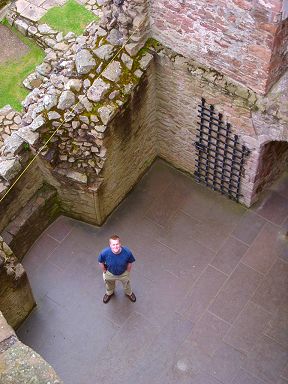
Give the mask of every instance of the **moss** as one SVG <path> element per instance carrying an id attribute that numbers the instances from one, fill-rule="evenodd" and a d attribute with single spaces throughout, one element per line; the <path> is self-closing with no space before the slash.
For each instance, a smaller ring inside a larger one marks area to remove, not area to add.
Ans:
<path id="1" fill-rule="evenodd" d="M 0 0 L 0 9 L 1 9 L 11 1 L 9 0 Z"/>

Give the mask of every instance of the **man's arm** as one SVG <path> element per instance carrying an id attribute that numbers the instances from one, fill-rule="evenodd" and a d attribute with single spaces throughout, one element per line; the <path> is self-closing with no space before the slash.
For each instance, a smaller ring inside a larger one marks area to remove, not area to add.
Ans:
<path id="1" fill-rule="evenodd" d="M 106 268 L 105 264 L 100 262 L 99 261 L 99 265 L 100 265 L 103 272 L 104 273 L 105 273 L 107 269 Z"/>
<path id="2" fill-rule="evenodd" d="M 132 263 L 128 263 L 127 266 L 127 271 L 130 272 L 132 267 Z"/>

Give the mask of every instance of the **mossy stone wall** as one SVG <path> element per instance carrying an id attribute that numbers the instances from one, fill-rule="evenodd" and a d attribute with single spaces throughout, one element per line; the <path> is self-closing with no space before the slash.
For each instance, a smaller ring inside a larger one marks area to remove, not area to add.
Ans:
<path id="1" fill-rule="evenodd" d="M 1 9 L 11 1 L 9 0 L 0 0 L 0 9 Z"/>

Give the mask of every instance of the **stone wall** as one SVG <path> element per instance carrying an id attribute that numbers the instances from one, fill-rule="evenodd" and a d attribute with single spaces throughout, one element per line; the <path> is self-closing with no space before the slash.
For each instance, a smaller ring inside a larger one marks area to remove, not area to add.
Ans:
<path id="1" fill-rule="evenodd" d="M 24 109 L 17 131 L 5 138 L 1 151 L 4 156 L 11 158 L 11 162 L 21 158 L 23 151 L 23 143 L 29 144 L 35 152 L 41 150 L 37 162 L 41 170 L 41 178 L 57 189 L 62 212 L 73 217 L 97 224 L 101 223 L 112 209 L 110 203 L 101 211 L 97 192 L 103 180 L 101 171 L 107 158 L 104 140 L 113 119 L 125 109 L 129 110 L 126 116 L 128 120 L 133 120 L 130 129 L 139 131 L 135 123 L 136 117 L 143 120 L 143 128 L 140 135 L 143 140 L 143 135 L 151 121 L 147 122 L 138 101 L 137 107 L 138 113 L 130 104 L 142 90 L 139 85 L 146 69 L 153 57 L 142 52 L 137 57 L 133 58 L 145 41 L 147 26 L 147 13 L 141 15 L 140 11 L 147 11 L 147 5 L 135 0 L 126 4 L 114 3 L 106 0 L 103 5 L 106 22 L 102 23 L 106 30 L 95 23 L 91 23 L 83 36 L 76 37 L 71 34 L 63 37 L 46 25 L 38 25 L 37 21 L 32 22 L 21 15 L 14 5 L 9 12 L 8 20 L 23 33 L 36 39 L 39 44 L 45 48 L 46 56 L 43 63 L 23 83 L 32 91 L 23 102 Z M 139 177 L 136 170 L 133 177 L 121 193 L 114 196 L 114 208 L 119 202 L 119 196 L 124 197 Z M 128 39 L 130 34 L 137 31 L 125 46 L 125 50 L 120 49 L 115 26 L 115 16 L 117 20 L 118 32 Z M 143 109 L 146 110 L 156 103 L 148 101 L 144 97 Z M 4 171 L 0 169 L 0 174 L 5 180 L 5 175 L 12 172 L 7 165 Z M 41 147 L 52 134 L 54 136 L 44 148 Z M 116 128 L 121 131 L 125 120 Z M 145 167 L 139 165 L 140 175 Z M 143 158 L 150 163 L 152 159 L 147 160 L 143 150 Z M 13 180 L 16 170 L 7 182 Z M 131 143 L 127 143 L 127 147 L 131 151 Z M 154 108 L 148 113 L 153 116 Z M 141 155 L 138 160 L 143 163 Z M 114 56 L 119 49 L 119 55 Z M 101 201 L 101 207 L 106 205 Z M 113 56 L 113 63 L 109 64 Z"/>
<path id="2" fill-rule="evenodd" d="M 288 141 L 288 125 L 287 96 L 284 96 L 287 83 L 287 75 L 283 76 L 272 88 L 267 97 L 263 97 L 250 90 L 232 81 L 218 72 L 158 45 L 156 60 L 157 139 L 159 151 L 159 155 L 177 167 L 192 174 L 195 169 L 195 159 L 196 153 L 194 144 L 198 125 L 197 110 L 203 96 L 207 103 L 215 106 L 216 113 L 223 113 L 225 121 L 231 123 L 232 133 L 239 135 L 240 140 L 251 152 L 246 161 L 246 170 L 243 174 L 241 192 L 243 196 L 241 202 L 249 207 L 259 196 L 259 190 L 253 185 L 257 179 L 258 168 L 262 159 L 260 155 L 262 145 L 272 140 L 279 140 Z"/>
<path id="3" fill-rule="evenodd" d="M 3 240 L 0 236 L 0 282 L 1 280 L 0 289 L 0 309 L 8 322 L 13 328 L 17 328 L 25 319 L 31 311 L 35 305 L 35 303 L 27 275 L 22 266 L 14 255 L 12 251 Z"/>
<path id="4" fill-rule="evenodd" d="M 56 189 L 48 185 L 44 184 L 30 199 L 23 207 L 9 223 L 2 232 L 2 236 L 5 241 L 12 249 L 15 253 L 20 261 L 36 240 L 46 228 L 50 224 L 56 219 L 60 211 Z"/>
<path id="5" fill-rule="evenodd" d="M 43 360 L 43 358 L 30 348 L 19 341 L 12 328 L 7 323 L 2 313 L 0 311 L 0 383 L 22 383 L 29 384 L 27 383 L 52 384 L 63 384 L 63 383 L 49 364 Z"/>
<path id="6" fill-rule="evenodd" d="M 9 0 L 0 0 L 0 9 L 4 8 L 4 6 L 5 6 L 11 1 Z"/>
<path id="7" fill-rule="evenodd" d="M 127 51 L 134 55 L 143 47 L 149 35 L 149 4 L 147 1 L 139 0 L 100 0 L 101 6 L 102 16 L 100 25 L 109 31 L 110 37 L 113 41 L 120 45 L 126 44 Z"/>
<path id="8" fill-rule="evenodd" d="M 175 166 L 191 174 L 195 171 L 196 150 L 194 145 L 196 140 L 196 129 L 198 125 L 198 107 L 203 96 L 208 104 L 213 104 L 217 113 L 221 112 L 224 116 L 224 121 L 231 123 L 233 133 L 254 138 L 256 136 L 250 116 L 249 103 L 252 108 L 256 100 L 255 96 L 244 89 L 238 89 L 224 80 L 222 76 L 204 67 L 200 67 L 194 62 L 174 53 L 166 48 L 158 53 L 156 67 L 157 79 L 156 83 L 157 93 L 157 139 L 160 156 Z M 249 205 L 250 193 L 245 190 L 245 184 L 242 189 L 244 196 L 243 203 Z"/>
<path id="9" fill-rule="evenodd" d="M 287 53 L 288 47 L 288 18 L 280 23 L 276 31 L 274 39 L 273 46 L 272 55 L 269 68 L 269 77 L 266 89 L 269 90 L 274 83 L 278 81 L 285 71 L 287 71 L 288 65 L 288 57 Z"/>
<path id="10" fill-rule="evenodd" d="M 255 180 L 254 184 L 255 194 L 258 195 L 263 191 L 285 171 L 287 171 L 288 167 L 288 142 L 276 141 L 271 141 L 261 147 L 260 157 L 259 162 L 259 166 L 256 173 Z"/>
<path id="11" fill-rule="evenodd" d="M 23 175 L 11 190 L 5 199 L 1 201 L 0 206 L 1 212 L 5 212 L 5 215 L 0 215 L 0 231 L 2 232 L 5 227 L 13 220 L 28 202 L 35 193 L 40 189 L 43 184 L 43 178 L 36 164 L 34 162 L 29 168 L 28 172 Z M 31 152 L 27 152 L 26 161 L 21 164 L 23 167 L 27 165 L 27 160 L 30 159 Z M 8 178 L 4 181 L 9 185 L 16 178 L 14 173 L 12 179 Z M 12 160 L 17 160 L 17 156 L 13 156 Z M 9 161 L 7 160 L 2 160 L 2 164 Z M 23 156 L 21 160 L 23 160 L 24 154 Z"/>
<path id="12" fill-rule="evenodd" d="M 99 191 L 99 202 L 102 216 L 106 217 L 122 200 L 151 164 L 157 155 L 156 136 L 156 131 L 155 84 L 154 77 L 155 73 L 154 64 L 152 61 L 144 77 L 139 85 L 134 91 L 131 99 L 113 120 L 108 129 L 104 141 L 104 145 L 107 150 L 106 156 L 107 158 L 102 171 L 103 182 Z"/>
<path id="13" fill-rule="evenodd" d="M 43 184 L 43 178 L 36 164 L 34 162 L 29 168 L 28 172 L 23 175 L 11 190 L 7 196 L 0 204 L 0 208 L 1 212 L 5 212 L 5 215 L 0 215 L 0 231 L 1 233 L 8 224 L 8 223 L 12 221 L 26 205 L 34 194 L 40 189 Z M 15 181 L 15 177 L 11 180 Z M 27 165 L 27 162 L 24 164 Z"/>
<path id="14" fill-rule="evenodd" d="M 198 1 L 190 0 L 152 0 L 150 8 L 152 36 L 171 49 L 189 58 L 195 59 L 199 62 L 222 73 L 261 94 L 265 93 L 272 82 L 279 78 L 279 74 L 283 68 L 280 62 L 272 65 L 273 75 L 269 82 L 269 64 L 271 59 L 276 31 L 281 18 L 281 13 L 282 0 L 259 1 L 213 0 L 209 1 L 203 0 Z M 273 77 L 277 66 L 278 76 Z"/>

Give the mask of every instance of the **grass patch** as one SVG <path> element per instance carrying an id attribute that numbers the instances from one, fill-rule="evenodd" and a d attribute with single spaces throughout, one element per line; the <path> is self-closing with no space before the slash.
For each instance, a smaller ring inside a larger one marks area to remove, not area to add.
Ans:
<path id="1" fill-rule="evenodd" d="M 15 110 L 20 111 L 22 110 L 21 100 L 22 102 L 30 91 L 27 90 L 22 84 L 23 80 L 31 73 L 34 71 L 36 66 L 42 62 L 45 56 L 44 52 L 31 40 L 23 35 L 14 28 L 10 26 L 6 20 L 1 23 L 10 28 L 25 45 L 29 47 L 29 52 L 17 60 L 8 61 L 0 65 L 0 108 L 8 104 L 10 104 Z"/>
<path id="2" fill-rule="evenodd" d="M 92 21 L 99 20 L 99 18 L 91 12 L 87 10 L 84 6 L 78 3 L 74 0 L 69 0 L 62 6 L 57 6 L 50 9 L 48 11 L 40 20 L 40 24 L 47 24 L 54 29 L 63 32 L 65 35 L 69 32 L 73 32 L 77 35 L 81 35 L 84 31 L 86 26 Z"/>

